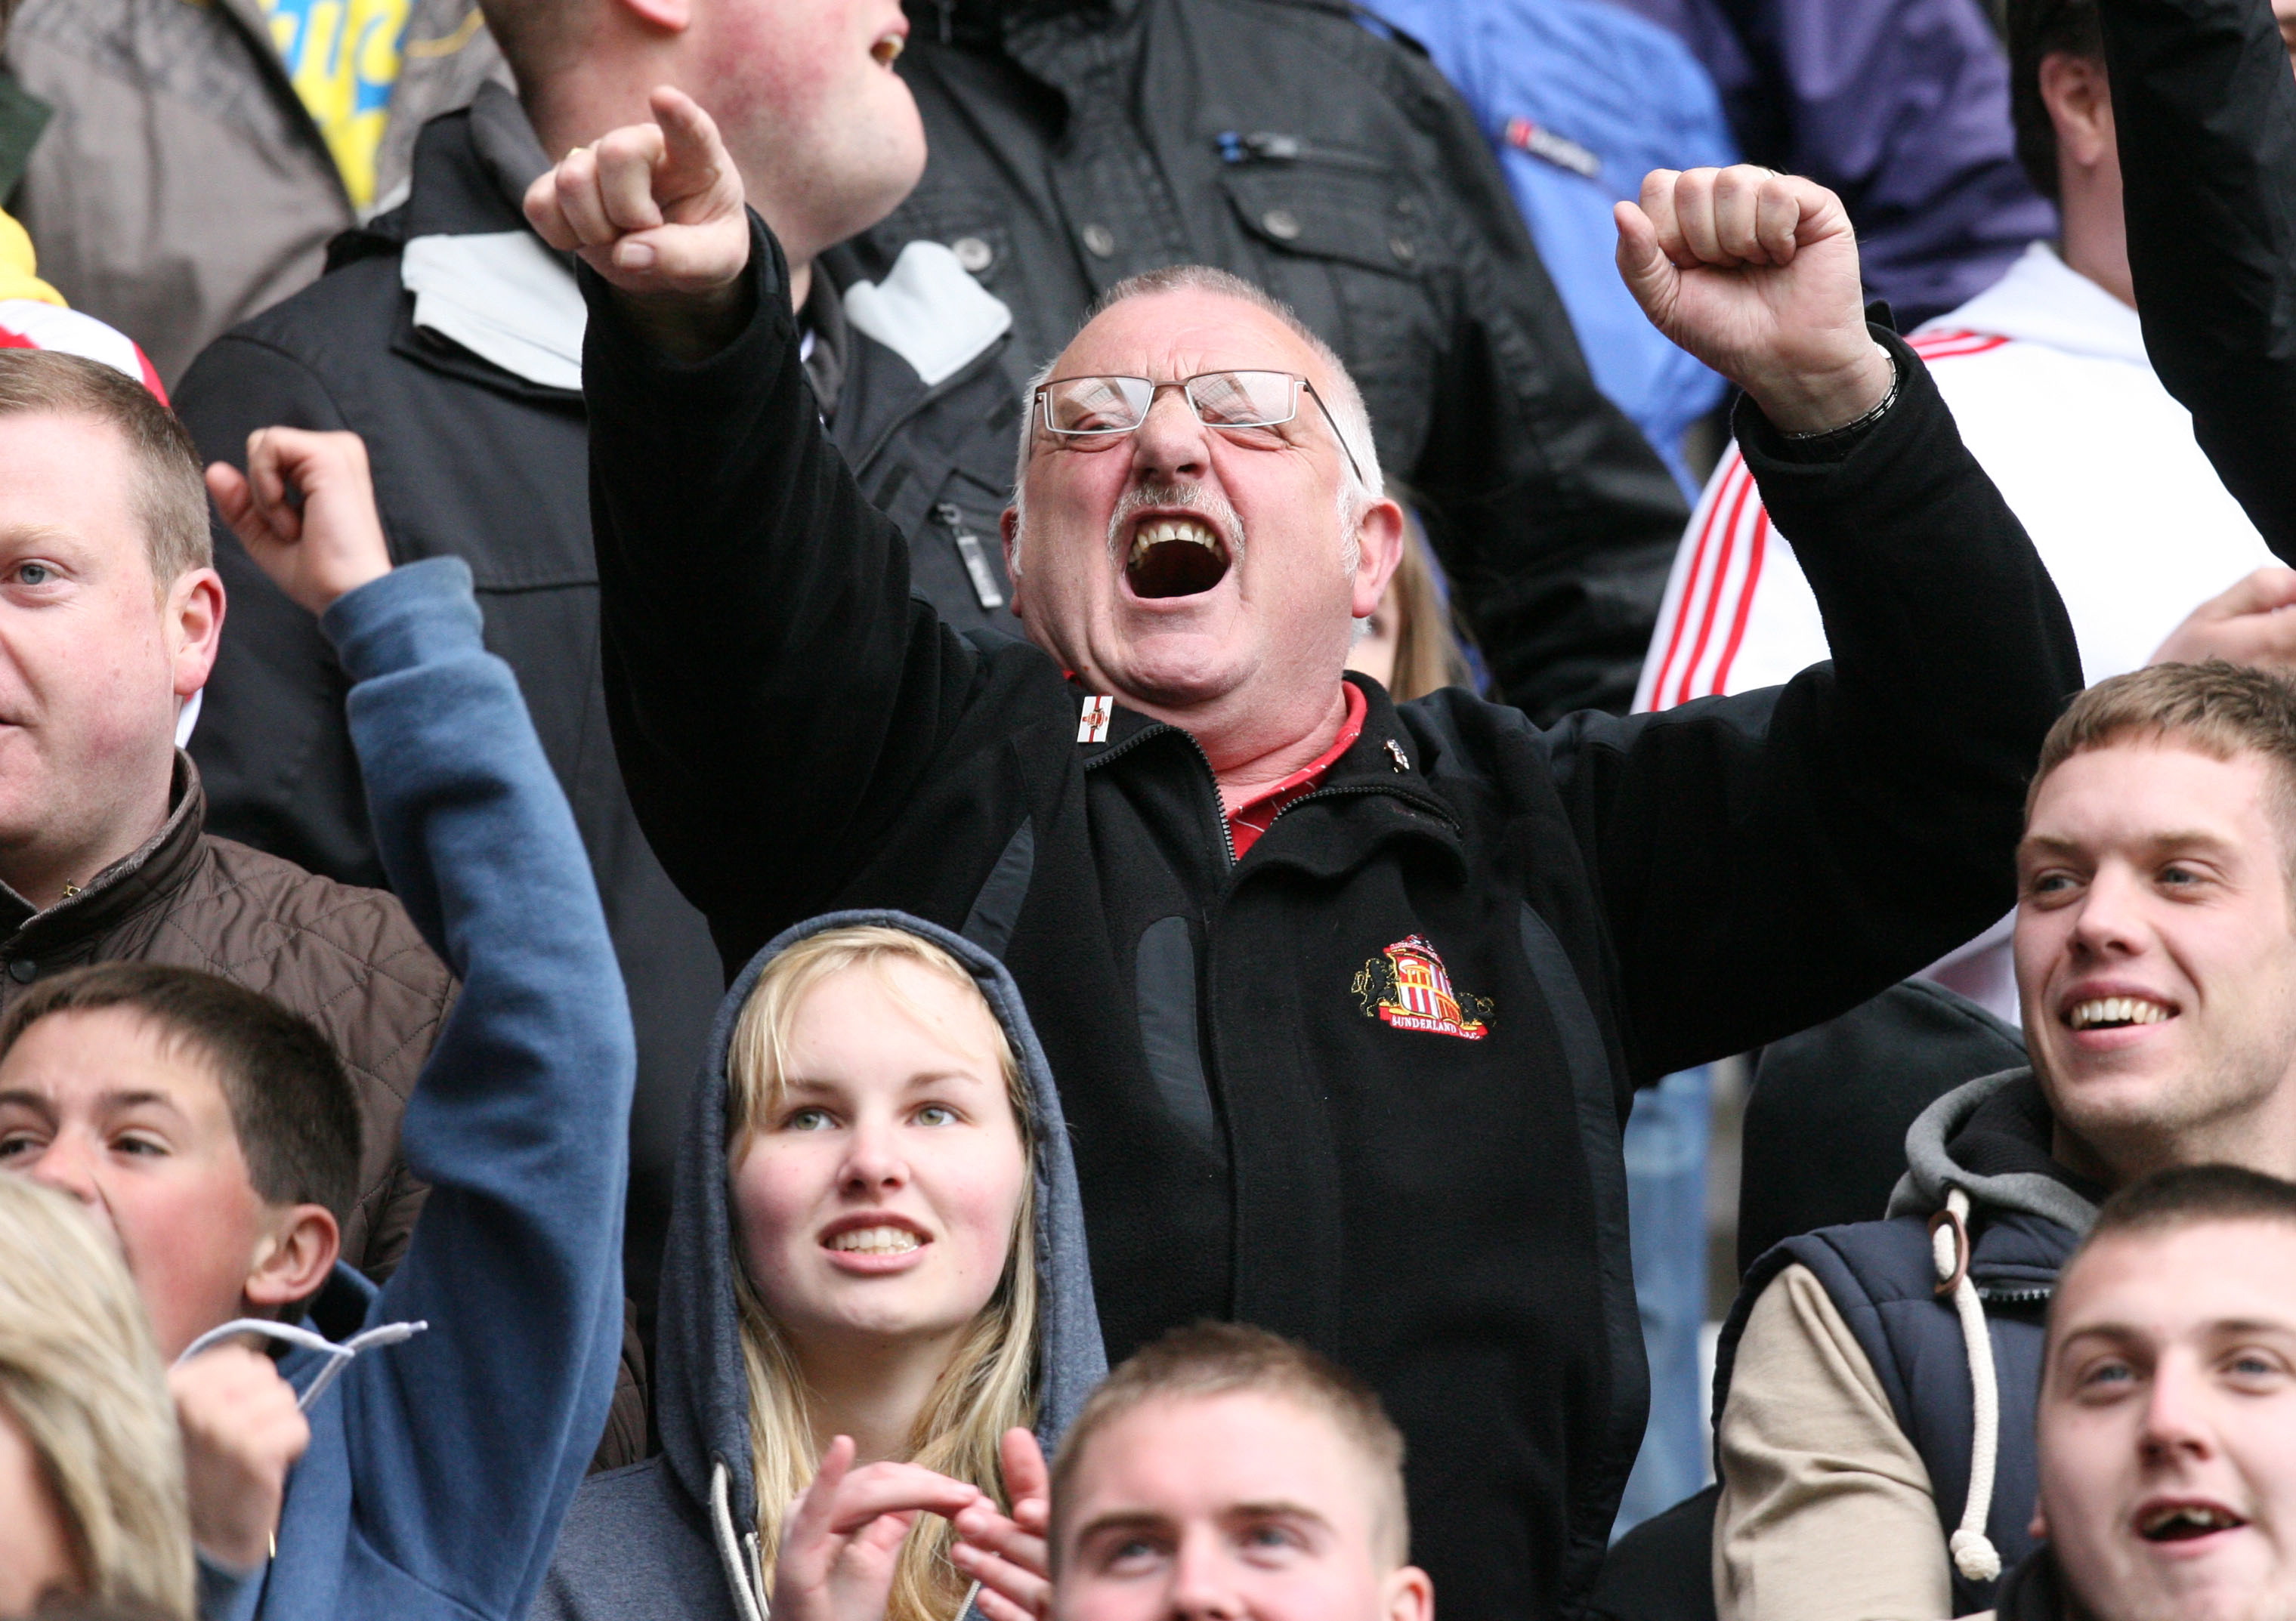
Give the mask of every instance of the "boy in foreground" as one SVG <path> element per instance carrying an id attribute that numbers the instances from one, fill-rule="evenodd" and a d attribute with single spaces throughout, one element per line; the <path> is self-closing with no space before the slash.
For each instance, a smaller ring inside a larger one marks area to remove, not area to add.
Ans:
<path id="1" fill-rule="evenodd" d="M 2169 1169 L 2111 1199 L 2064 1272 L 2052 1303 L 2038 1425 L 2040 1508 L 2035 1529 L 2050 1539 L 2005 1579 L 1997 1608 L 2001 1621 L 2267 1621 L 2296 1612 L 2296 1185 L 2251 1170 L 2220 1165 Z"/>
<path id="2" fill-rule="evenodd" d="M 385 865 L 410 915 L 464 987 L 405 1116 L 404 1153 L 433 1190 L 403 1265 L 381 1289 L 337 1261 L 344 1164 L 357 1165 L 357 1115 L 325 1044 L 249 994 L 188 970 L 119 964 L 59 978 L 19 1005 L 0 1037 L 0 1163 L 70 1191 L 120 1246 L 169 1359 L 242 1319 L 266 1339 L 294 1324 L 338 1343 L 390 1323 L 422 1326 L 348 1360 L 302 1339 L 276 1363 L 239 1344 L 203 1351 L 176 1370 L 206 1616 L 521 1617 L 527 1611 L 608 1410 L 621 1339 L 619 1247 L 633 1045 L 623 989 L 582 847 L 507 667 L 485 651 L 466 566 L 446 559 L 391 569 L 357 438 L 275 430 L 254 436 L 248 478 L 218 467 L 209 487 L 250 553 L 320 622 L 355 681 L 348 708 Z"/>
<path id="3" fill-rule="evenodd" d="M 1432 1582 L 1409 1561 L 1410 1530 L 1403 1477 L 1404 1440 L 1368 1388 L 1313 1351 L 1258 1328 L 1210 1322 L 1171 1331 L 1128 1358 L 1095 1391 L 1066 1436 L 1049 1478 L 1026 1430 L 1006 1436 L 1005 1462 L 1013 1519 L 983 1503 L 959 1513 L 956 1564 L 983 1584 L 976 1602 L 991 1621 L 1177 1621 L 1184 1617 L 1259 1621 L 1432 1621 Z"/>

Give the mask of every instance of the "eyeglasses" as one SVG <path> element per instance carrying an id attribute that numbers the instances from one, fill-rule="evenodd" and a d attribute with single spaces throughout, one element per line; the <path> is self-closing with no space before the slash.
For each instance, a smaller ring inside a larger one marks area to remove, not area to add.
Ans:
<path id="1" fill-rule="evenodd" d="M 1206 373 L 1177 381 L 1156 382 L 1144 377 L 1079 376 L 1050 381 L 1037 389 L 1035 399 L 1046 431 L 1068 438 L 1107 438 L 1136 432 L 1144 422 L 1157 396 L 1165 389 L 1179 388 L 1197 416 L 1206 425 L 1230 431 L 1277 426 L 1298 416 L 1298 397 L 1303 392 L 1314 397 L 1360 484 L 1365 482 L 1360 466 L 1327 405 L 1308 379 L 1280 371 L 1244 370 Z"/>

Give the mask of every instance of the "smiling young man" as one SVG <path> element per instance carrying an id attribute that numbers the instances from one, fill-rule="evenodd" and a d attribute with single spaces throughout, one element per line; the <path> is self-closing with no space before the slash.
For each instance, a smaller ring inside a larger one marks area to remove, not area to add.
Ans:
<path id="1" fill-rule="evenodd" d="M 1738 427 L 1847 618 L 1834 674 L 1666 717 L 1575 716 L 1551 731 L 1455 688 L 1406 706 L 1341 668 L 1395 564 L 1402 529 L 1345 372 L 1277 306 L 1216 273 L 1160 272 L 1115 286 L 1029 399 L 1007 557 L 1030 644 L 957 634 L 911 594 L 907 547 L 845 471 L 811 413 L 779 250 L 742 206 L 738 173 L 701 110 L 665 89 L 653 124 L 616 132 L 529 193 L 537 227 L 588 265 L 586 368 L 606 670 L 618 757 L 652 843 L 737 962 L 788 922 L 836 905 L 898 905 L 996 951 L 1027 994 L 1074 1129 L 1102 1324 L 1114 1355 L 1204 1317 L 1252 1322 L 1310 1343 L 1369 1382 L 1410 1441 L 1415 1557 L 1463 1615 L 1554 1616 L 1592 1580 L 1643 1426 L 1644 1385 L 1617 1128 L 1634 1085 L 1837 1012 L 1999 913 L 2027 763 L 2079 672 L 2062 613 L 2030 545 L 1959 444 L 1915 356 L 1863 322 L 1853 245 L 1838 201 L 1809 184 L 1751 169 L 1654 175 L 1622 223 L 1621 263 L 1662 328 L 1750 389 Z M 1486 557 L 1455 578 L 1490 604 L 1534 587 L 1538 559 Z M 1887 614 L 1854 606 L 1887 577 Z"/>
<path id="2" fill-rule="evenodd" d="M 2062 1275 L 2052 1306 L 2038 1415 L 2039 1508 L 2036 1527 L 2048 1542 L 2003 1582 L 1999 1621 L 2280 1621 L 2296 1609 L 2296 1185 L 2232 1166 L 2206 1166 L 2161 1172 L 2112 1199 Z"/>
<path id="3" fill-rule="evenodd" d="M 2262 670 L 2220 663 L 2157 666 L 2101 683 L 2075 700 L 2043 746 L 2021 847 L 2014 949 L 2030 1066 L 1970 1082 L 1925 1110 L 1907 1136 L 1908 1170 L 1884 1219 L 1792 1239 L 1754 1264 L 1723 1337 L 1715 1582 L 1723 1616 L 1785 1621 L 1850 1613 L 1889 1618 L 1964 1614 L 1990 1603 L 2000 1566 L 2026 1553 L 2036 1467 L 2030 1420 L 2042 1374 L 2041 1304 L 2103 1195 L 2166 1167 L 2221 1161 L 2284 1177 L 2296 1171 L 2296 686 Z M 1988 1400 L 1999 1414 L 1989 1442 L 1977 1412 Z"/>

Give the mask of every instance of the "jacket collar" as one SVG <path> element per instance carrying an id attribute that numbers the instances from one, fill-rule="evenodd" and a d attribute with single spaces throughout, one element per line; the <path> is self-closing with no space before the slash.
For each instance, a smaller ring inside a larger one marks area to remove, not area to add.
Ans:
<path id="1" fill-rule="evenodd" d="M 1907 1170 L 1891 1194 L 1888 1215 L 1927 1216 L 1944 1206 L 1949 1189 L 1959 1188 L 1971 1199 L 1972 1220 L 2010 1212 L 2038 1216 L 2084 1233 L 2095 1216 L 2099 1192 L 2048 1158 L 2050 1117 L 2031 1068 L 2021 1067 L 1971 1081 L 1938 1098 L 1917 1117 L 1906 1134 Z M 2007 1150 L 2018 1145 L 2028 1151 L 2021 1155 Z"/>
<path id="2" fill-rule="evenodd" d="M 189 877 L 201 851 L 204 823 L 204 797 L 196 769 L 188 755 L 177 749 L 171 788 L 171 810 L 160 830 L 135 850 L 101 871 L 81 891 L 42 913 L 5 885 L 0 885 L 0 926 L 7 931 L 0 949 L 10 960 L 65 954 L 111 931 L 139 913 L 170 897 Z"/>
<path id="3" fill-rule="evenodd" d="M 1464 869 L 1467 864 L 1456 814 L 1423 776 L 1419 744 L 1402 723 L 1395 704 L 1380 683 L 1350 670 L 1342 677 L 1365 692 L 1365 722 L 1356 742 L 1332 765 L 1319 786 L 1286 808 L 1278 820 L 1287 820 L 1312 800 L 1340 810 L 1325 835 L 1308 840 L 1260 839 L 1240 864 L 1261 864 L 1264 858 L 1332 877 L 1354 865 L 1390 833 L 1429 837 L 1451 850 Z M 1079 744 L 1085 770 L 1099 769 L 1168 735 L 1183 744 L 1209 774 L 1209 760 L 1183 728 L 1131 710 L 1117 700 L 1105 739 L 1097 744 Z M 1084 700 L 1085 690 L 1072 679 L 1070 689 Z"/>

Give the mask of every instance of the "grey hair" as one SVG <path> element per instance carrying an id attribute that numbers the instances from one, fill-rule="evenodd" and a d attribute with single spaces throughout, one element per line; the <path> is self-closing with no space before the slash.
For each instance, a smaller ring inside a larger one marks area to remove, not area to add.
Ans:
<path id="1" fill-rule="evenodd" d="M 1237 299 L 1274 318 L 1308 347 L 1326 373 L 1330 389 L 1318 389 L 1353 460 L 1340 495 L 1340 515 L 1343 529 L 1350 530 L 1365 508 L 1384 495 L 1384 482 L 1368 413 L 1358 388 L 1338 354 L 1289 307 L 1253 282 L 1224 269 L 1201 265 L 1178 265 L 1132 275 L 1107 290 L 1088 310 L 1083 326 L 1120 304 L 1136 299 L 1182 291 L 1201 291 Z M 1025 482 L 1034 440 L 1037 391 L 1051 380 L 1061 358 L 1057 354 L 1034 372 L 1026 388 L 1018 438 L 1012 500 L 1015 513 L 1015 553 L 1025 527 Z"/>

